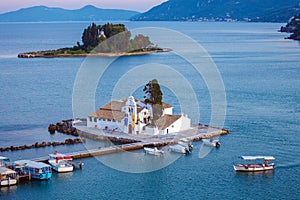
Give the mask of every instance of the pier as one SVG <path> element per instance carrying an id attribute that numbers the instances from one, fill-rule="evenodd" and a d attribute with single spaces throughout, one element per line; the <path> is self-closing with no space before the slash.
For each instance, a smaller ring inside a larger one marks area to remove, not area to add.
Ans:
<path id="1" fill-rule="evenodd" d="M 129 151 L 141 149 L 145 147 L 157 147 L 169 145 L 178 143 L 181 140 L 185 140 L 190 142 L 197 141 L 204 139 L 225 135 L 229 133 L 229 131 L 224 129 L 199 124 L 197 125 L 193 125 L 191 129 L 177 133 L 177 134 L 158 135 L 152 136 L 148 135 L 144 135 L 126 134 L 120 132 L 114 131 L 107 131 L 94 128 L 89 128 L 85 126 L 76 126 L 77 131 L 79 136 L 95 140 L 101 141 L 105 141 L 109 140 L 113 142 L 118 142 L 123 144 L 113 146 L 81 151 L 76 152 L 68 153 L 74 159 L 78 159 L 90 157 L 94 156 L 98 156 L 116 153 L 124 151 Z M 32 160 L 42 162 L 47 162 L 48 157 L 43 157 L 34 159 Z M 127 143 L 130 141 L 132 143 Z"/>

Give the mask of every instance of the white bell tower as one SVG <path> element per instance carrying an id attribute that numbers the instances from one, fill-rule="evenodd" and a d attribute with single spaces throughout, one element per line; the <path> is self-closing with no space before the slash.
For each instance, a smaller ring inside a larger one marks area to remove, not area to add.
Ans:
<path id="1" fill-rule="evenodd" d="M 130 96 L 127 101 L 125 107 L 125 118 L 124 122 L 125 130 L 126 133 L 134 133 L 137 131 L 135 131 L 137 120 L 137 105 L 135 100 L 133 96 Z"/>

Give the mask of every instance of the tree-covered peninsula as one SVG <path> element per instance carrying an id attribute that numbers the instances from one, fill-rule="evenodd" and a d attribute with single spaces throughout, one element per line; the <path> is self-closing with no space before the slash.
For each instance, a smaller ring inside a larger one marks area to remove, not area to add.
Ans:
<path id="1" fill-rule="evenodd" d="M 62 48 L 55 50 L 51 50 L 32 52 L 21 53 L 17 56 L 23 58 L 48 57 L 68 57 L 91 56 L 121 56 L 140 55 L 153 53 L 160 52 L 165 52 L 170 51 L 170 49 L 160 48 L 156 46 L 151 42 L 149 37 L 141 34 L 135 35 L 133 38 L 130 31 L 126 28 L 124 24 L 113 24 L 109 23 L 102 25 L 97 25 L 93 23 L 86 28 L 85 28 L 82 34 L 82 43 L 78 42 L 75 46 L 71 47 Z"/>
<path id="2" fill-rule="evenodd" d="M 288 39 L 300 40 L 300 14 L 297 15 L 293 16 L 289 21 L 286 26 L 282 26 L 280 30 L 281 32 L 285 32 L 292 33 L 289 37 L 285 38 Z"/>

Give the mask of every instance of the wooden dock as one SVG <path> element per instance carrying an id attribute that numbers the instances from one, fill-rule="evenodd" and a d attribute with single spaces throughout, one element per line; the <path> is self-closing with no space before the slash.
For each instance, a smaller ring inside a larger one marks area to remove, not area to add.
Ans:
<path id="1" fill-rule="evenodd" d="M 119 141 L 121 144 L 124 139 L 127 142 L 132 140 L 132 143 L 123 144 L 119 145 L 113 145 L 113 146 L 81 151 L 76 152 L 68 153 L 73 159 L 88 158 L 86 157 L 98 156 L 116 153 L 124 151 L 129 151 L 141 149 L 145 147 L 154 146 L 164 146 L 178 143 L 182 139 L 190 141 L 190 142 L 219 136 L 228 134 L 230 132 L 228 130 L 212 127 L 200 125 L 196 125 L 190 130 L 181 132 L 175 135 L 165 135 L 151 136 L 131 135 L 122 133 L 114 132 L 108 132 L 91 128 L 83 127 L 76 127 L 79 131 L 79 135 L 83 137 L 87 137 L 91 139 L 100 140 L 108 140 L 112 137 L 114 141 Z M 47 162 L 48 157 L 43 157 L 34 159 L 32 160 L 42 162 Z"/>

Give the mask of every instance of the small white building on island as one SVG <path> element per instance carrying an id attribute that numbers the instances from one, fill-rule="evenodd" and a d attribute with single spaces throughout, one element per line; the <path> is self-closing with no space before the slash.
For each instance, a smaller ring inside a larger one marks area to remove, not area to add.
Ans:
<path id="1" fill-rule="evenodd" d="M 96 111 L 88 115 L 87 120 L 87 127 L 90 127 L 107 130 L 115 130 L 121 132 L 132 134 L 148 134 L 153 135 L 174 133 L 190 129 L 191 125 L 191 119 L 186 116 L 188 115 L 173 115 L 173 108 L 170 104 L 162 103 L 163 111 L 162 116 L 153 124 L 151 120 L 153 118 L 151 105 L 147 104 L 143 101 L 139 101 L 132 96 L 128 97 L 130 98 L 117 101 L 112 101 L 106 104 Z"/>

